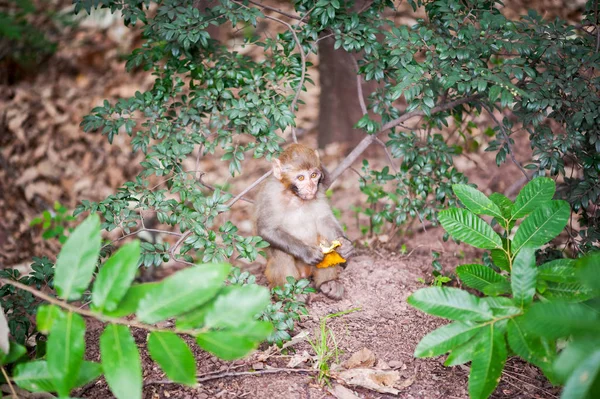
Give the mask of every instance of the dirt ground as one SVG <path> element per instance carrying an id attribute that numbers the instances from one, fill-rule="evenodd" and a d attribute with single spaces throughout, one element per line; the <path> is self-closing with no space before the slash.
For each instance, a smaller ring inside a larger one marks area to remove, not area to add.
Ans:
<path id="1" fill-rule="evenodd" d="M 118 22 L 109 23 L 108 28 L 99 22 L 89 22 L 67 33 L 57 54 L 43 70 L 28 75 L 15 85 L 0 87 L 0 267 L 26 267 L 33 256 L 47 255 L 53 260 L 60 247 L 57 242 L 41 240 L 40 231 L 29 227 L 29 221 L 58 201 L 73 209 L 81 199 L 102 200 L 138 173 L 140 156 L 131 154 L 128 137 L 118 136 L 111 147 L 100 134 L 84 134 L 79 125 L 82 117 L 103 100 L 128 97 L 151 86 L 154 77 L 141 72 L 125 74 L 123 56 L 138 44 L 139 37 L 127 32 Z M 398 370 L 401 377 L 398 396 L 377 393 L 361 388 L 352 388 L 356 396 L 362 398 L 467 398 L 468 370 L 466 366 L 447 368 L 442 365 L 444 359 L 414 359 L 412 354 L 417 343 L 426 334 L 445 322 L 414 310 L 406 304 L 406 298 L 417 289 L 425 286 L 419 279 L 430 280 L 432 251 L 439 251 L 445 270 L 452 271 L 458 264 L 479 262 L 482 253 L 443 240 L 441 229 L 416 225 L 398 237 L 362 237 L 350 207 L 363 201 L 355 174 L 348 171 L 334 185 L 333 206 L 339 209 L 358 250 L 341 277 L 346 289 L 343 300 L 335 302 L 317 293 L 309 305 L 309 315 L 296 328 L 295 333 L 309 332 L 313 339 L 320 320 L 328 314 L 355 308 L 360 310 L 327 322 L 334 332 L 341 352 L 340 363 L 365 347 L 376 355 L 378 367 Z M 199 374 L 208 376 L 218 372 L 259 370 L 259 375 L 225 377 L 203 382 L 195 389 L 160 383 L 166 377 L 145 351 L 146 332 L 134 331 L 144 364 L 144 398 L 335 398 L 328 389 L 317 384 L 314 375 L 299 373 L 268 373 L 263 370 L 285 367 L 295 354 L 314 353 L 305 339 L 284 352 L 273 351 L 265 345 L 248 359 L 231 363 L 220 361 L 192 344 L 196 355 Z M 486 153 L 480 150 L 457 159 L 457 167 L 488 194 L 495 191 L 516 193 L 524 181 L 513 163 L 496 168 L 491 154 Z M 535 368 L 511 357 L 493 398 L 554 398 L 559 394 Z M 238 192 L 269 168 L 266 162 L 251 160 L 242 176 L 231 181 L 227 171 L 212 159 L 200 163 L 210 182 L 231 182 L 231 192 Z M 300 140 L 314 146 L 319 88 L 309 86 L 298 119 L 307 132 Z M 252 226 L 247 219 L 252 207 L 239 201 L 230 216 L 243 233 L 250 233 Z M 102 326 L 89 320 L 87 359 L 99 361 L 98 340 Z M 112 398 L 103 378 L 75 393 L 75 397 Z M 324 162 L 330 168 L 340 162 L 342 149 L 333 144 L 322 152 Z M 550 13 L 560 8 L 560 1 L 544 0 L 535 3 Z M 262 263 L 243 266 L 257 275 L 259 283 L 266 283 L 261 275 Z M 527 145 L 517 145 L 517 158 L 526 161 L 530 155 Z M 313 68 L 309 74 L 318 83 L 318 72 Z M 515 9 L 521 9 L 523 2 L 514 2 Z M 401 245 L 406 245 L 406 254 L 399 253 Z M 372 159 L 377 164 L 386 160 Z"/>

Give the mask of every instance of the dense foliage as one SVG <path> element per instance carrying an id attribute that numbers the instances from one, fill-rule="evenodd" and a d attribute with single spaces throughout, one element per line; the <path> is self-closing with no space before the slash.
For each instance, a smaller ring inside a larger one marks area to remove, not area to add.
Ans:
<path id="1" fill-rule="evenodd" d="M 565 385 L 562 398 L 592 398 L 600 386 L 600 316 L 600 280 L 598 272 L 600 251 L 576 260 L 563 258 L 536 265 L 536 249 L 545 244 L 561 232 L 569 220 L 569 204 L 562 200 L 551 200 L 555 193 L 555 183 L 549 178 L 536 178 L 524 187 L 513 202 L 501 194 L 494 193 L 489 198 L 479 191 L 467 185 L 454 185 L 454 192 L 466 208 L 453 208 L 440 212 L 439 219 L 445 230 L 454 238 L 479 248 L 491 250 L 492 267 L 479 264 L 466 264 L 457 267 L 456 272 L 463 285 L 484 294 L 480 297 L 461 289 L 444 287 L 432 287 L 419 290 L 409 297 L 408 303 L 425 312 L 455 321 L 430 333 L 422 339 L 415 350 L 416 357 L 434 357 L 450 352 L 444 365 L 451 366 L 471 362 L 469 393 L 472 398 L 487 398 L 496 388 L 510 352 L 539 367 L 553 384 Z M 557 340 L 568 341 L 566 348 L 558 352 Z M 496 228 L 484 221 L 479 215 L 489 216 Z"/>

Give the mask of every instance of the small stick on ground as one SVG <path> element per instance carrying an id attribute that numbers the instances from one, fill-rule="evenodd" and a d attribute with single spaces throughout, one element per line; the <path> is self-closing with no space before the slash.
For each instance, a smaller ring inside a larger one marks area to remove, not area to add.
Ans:
<path id="1" fill-rule="evenodd" d="M 216 374 L 212 373 L 197 375 L 197 382 L 199 383 L 219 379 L 225 378 L 246 376 L 285 373 L 315 374 L 318 370 L 308 369 L 280 368 L 272 368 L 268 369 L 254 371 L 226 372 Z M 167 380 L 152 380 L 144 383 L 144 386 L 166 384 L 179 384 L 175 382 Z"/>

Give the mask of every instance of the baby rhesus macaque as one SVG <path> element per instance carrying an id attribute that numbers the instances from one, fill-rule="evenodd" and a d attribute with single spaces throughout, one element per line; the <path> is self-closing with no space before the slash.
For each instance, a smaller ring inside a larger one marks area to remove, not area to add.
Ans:
<path id="1" fill-rule="evenodd" d="M 316 288 L 332 299 L 340 299 L 343 294 L 343 286 L 338 279 L 340 265 L 324 268 L 314 267 L 325 258 L 319 244 L 324 243 L 328 245 L 335 239 L 343 244 L 335 250 L 344 258 L 348 259 L 354 251 L 351 241 L 345 237 L 343 230 L 334 216 L 326 198 L 324 181 L 326 177 L 318 155 L 317 151 L 300 144 L 292 144 L 284 150 L 279 158 L 273 160 L 273 174 L 263 185 L 257 196 L 255 206 L 257 234 L 271 245 L 267 250 L 267 263 L 265 274 L 271 286 L 283 286 L 286 282 L 286 277 L 291 276 L 297 279 L 313 277 Z"/>

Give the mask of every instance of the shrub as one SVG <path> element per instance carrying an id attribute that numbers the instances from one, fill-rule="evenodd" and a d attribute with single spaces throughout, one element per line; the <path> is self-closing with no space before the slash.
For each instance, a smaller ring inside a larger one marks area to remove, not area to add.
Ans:
<path id="1" fill-rule="evenodd" d="M 408 303 L 424 312 L 455 321 L 430 333 L 422 339 L 415 350 L 416 357 L 434 357 L 450 352 L 444 365 L 451 366 L 471 362 L 469 393 L 472 398 L 486 398 L 493 392 L 498 383 L 510 350 L 525 360 L 538 366 L 553 384 L 565 384 L 563 397 L 592 398 L 594 388 L 600 381 L 600 359 L 598 355 L 600 323 L 598 315 L 599 281 L 597 270 L 600 260 L 600 251 L 580 259 L 558 259 L 536 266 L 536 249 L 550 241 L 563 230 L 569 218 L 569 204 L 562 200 L 553 200 L 556 185 L 552 179 L 536 178 L 526 185 L 513 202 L 497 192 L 489 197 L 468 185 L 454 185 L 453 190 L 465 208 L 453 208 L 440 212 L 439 219 L 445 230 L 454 238 L 476 247 L 490 250 L 494 268 L 478 264 L 459 265 L 455 271 L 463 285 L 485 294 L 482 298 L 461 289 L 444 287 L 434 287 L 418 290 L 408 298 Z M 568 339 L 572 340 L 561 353 L 557 354 L 557 339 Z M 485 222 L 479 215 L 492 217 L 492 225 Z M 504 231 L 499 235 L 493 225 Z M 588 380 L 580 380 L 586 374 Z"/>

